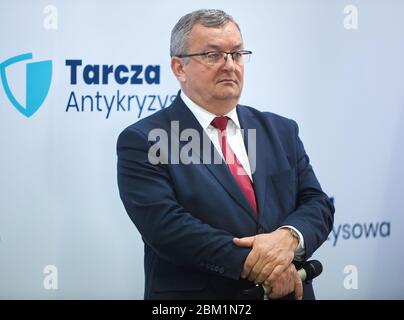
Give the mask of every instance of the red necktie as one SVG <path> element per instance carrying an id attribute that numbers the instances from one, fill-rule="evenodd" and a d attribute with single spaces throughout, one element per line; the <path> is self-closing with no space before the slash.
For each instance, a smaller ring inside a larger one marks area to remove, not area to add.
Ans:
<path id="1" fill-rule="evenodd" d="M 256 199 L 254 190 L 253 185 L 248 175 L 234 153 L 230 146 L 227 142 L 227 136 L 226 129 L 228 121 L 228 117 L 224 116 L 220 116 L 222 117 L 217 117 L 212 121 L 212 125 L 218 130 L 219 138 L 220 145 L 223 153 L 223 156 L 227 164 L 230 171 L 243 192 L 247 199 L 250 203 L 256 213 L 258 213 L 257 208 Z"/>

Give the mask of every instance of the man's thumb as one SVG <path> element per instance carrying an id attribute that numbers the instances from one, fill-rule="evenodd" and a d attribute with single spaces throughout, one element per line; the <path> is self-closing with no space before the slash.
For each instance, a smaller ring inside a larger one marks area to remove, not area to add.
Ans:
<path id="1" fill-rule="evenodd" d="M 253 244 L 255 239 L 255 236 L 249 236 L 251 237 L 237 238 L 233 238 L 233 240 L 234 244 L 240 247 L 252 247 Z"/>

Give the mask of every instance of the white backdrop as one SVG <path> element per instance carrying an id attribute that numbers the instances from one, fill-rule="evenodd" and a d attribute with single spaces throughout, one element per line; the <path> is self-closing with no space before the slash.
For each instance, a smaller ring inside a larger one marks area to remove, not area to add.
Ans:
<path id="1" fill-rule="evenodd" d="M 246 48 L 254 52 L 252 60 L 246 67 L 245 87 L 241 103 L 277 113 L 294 119 L 299 123 L 301 136 L 323 189 L 336 200 L 335 227 L 329 239 L 314 255 L 324 266 L 323 274 L 314 282 L 318 299 L 404 299 L 403 279 L 404 257 L 402 252 L 404 217 L 402 202 L 404 186 L 404 130 L 404 40 L 404 1 L 376 0 L 216 1 L 128 1 L 8 1 L 0 2 L 0 63 L 21 54 L 32 53 L 33 58 L 5 67 L 0 93 L 0 299 L 141 299 L 143 295 L 143 246 L 139 234 L 128 217 L 119 198 L 116 180 L 116 140 L 119 133 L 128 125 L 168 104 L 179 88 L 169 68 L 169 40 L 172 27 L 183 14 L 199 8 L 220 8 L 231 14 L 241 26 Z M 5 78 L 17 101 L 24 106 L 34 92 L 30 86 L 47 86 L 29 78 L 34 74 L 26 70 L 27 62 L 52 61 L 52 72 L 49 92 L 38 110 L 29 118 L 14 107 L 4 87 Z M 142 68 L 143 84 L 119 84 L 111 75 L 107 84 L 86 84 L 82 75 L 85 65 L 109 65 Z M 71 71 L 65 60 L 81 60 L 83 65 L 77 68 L 77 84 L 72 84 Z M 146 74 L 149 66 L 160 72 Z"/>

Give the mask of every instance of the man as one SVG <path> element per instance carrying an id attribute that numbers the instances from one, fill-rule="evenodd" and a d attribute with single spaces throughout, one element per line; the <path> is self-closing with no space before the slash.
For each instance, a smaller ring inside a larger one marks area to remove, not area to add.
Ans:
<path id="1" fill-rule="evenodd" d="M 199 10 L 183 16 L 173 29 L 171 37 L 171 67 L 182 89 L 171 106 L 131 125 L 122 132 L 117 142 L 118 164 L 118 182 L 121 198 L 130 217 L 140 232 L 145 245 L 144 267 L 145 271 L 145 299 L 243 299 L 247 290 L 258 284 L 270 289 L 269 299 L 287 298 L 314 299 L 311 282 L 301 283 L 294 264 L 308 259 L 324 241 L 332 228 L 334 207 L 318 183 L 298 135 L 298 128 L 294 121 L 249 107 L 238 105 L 243 86 L 244 63 L 252 53 L 243 49 L 243 40 L 238 26 L 231 16 L 220 10 Z M 189 136 L 200 143 L 200 148 L 191 149 L 191 161 L 184 161 L 189 153 L 182 150 L 189 141 Z M 257 147 L 258 155 L 246 154 L 252 145 Z M 190 129 L 197 133 L 198 139 L 192 134 L 182 135 Z M 222 161 L 211 161 L 210 152 Z"/>

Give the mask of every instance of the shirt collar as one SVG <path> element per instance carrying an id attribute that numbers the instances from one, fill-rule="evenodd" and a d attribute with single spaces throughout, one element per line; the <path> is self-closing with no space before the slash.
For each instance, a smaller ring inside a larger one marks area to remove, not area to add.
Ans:
<path id="1" fill-rule="evenodd" d="M 204 130 L 207 130 L 211 124 L 211 123 L 216 116 L 217 115 L 213 114 L 195 103 L 181 90 L 180 95 L 181 99 L 194 115 Z M 236 106 L 230 110 L 226 115 L 226 116 L 230 118 L 237 127 L 237 129 L 240 129 L 240 125 L 236 109 Z"/>

